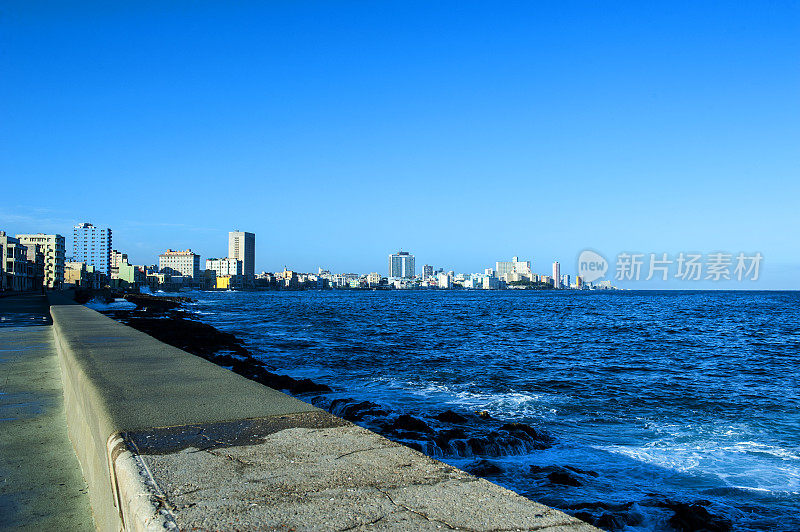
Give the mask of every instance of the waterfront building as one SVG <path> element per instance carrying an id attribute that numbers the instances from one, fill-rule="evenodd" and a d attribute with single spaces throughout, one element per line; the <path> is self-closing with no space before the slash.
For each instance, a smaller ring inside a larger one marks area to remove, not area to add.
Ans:
<path id="1" fill-rule="evenodd" d="M 450 289 L 452 286 L 452 277 L 447 273 L 442 272 L 438 274 L 437 279 L 437 283 L 439 288 L 446 289 Z"/>
<path id="2" fill-rule="evenodd" d="M 434 269 L 433 266 L 427 264 L 423 266 L 422 271 L 422 279 L 427 279 L 433 276 Z"/>
<path id="3" fill-rule="evenodd" d="M 105 228 L 97 227 L 90 223 L 81 223 L 73 227 L 73 251 L 71 260 L 77 262 L 83 262 L 88 266 L 92 266 L 98 272 L 103 274 L 107 277 L 111 277 L 112 232 L 110 228 Z"/>
<path id="4" fill-rule="evenodd" d="M 398 253 L 389 255 L 389 278 L 412 278 L 415 274 L 415 257 L 407 252 L 399 251 Z"/>
<path id="5" fill-rule="evenodd" d="M 565 274 L 561 275 L 562 287 L 566 288 L 570 288 L 571 286 L 571 278 L 569 274 Z"/>
<path id="6" fill-rule="evenodd" d="M 124 264 L 128 264 L 128 255 L 117 250 L 111 249 L 110 261 L 111 265 L 110 270 L 110 279 L 119 279 L 119 269 L 120 265 Z"/>
<path id="7" fill-rule="evenodd" d="M 229 248 L 228 257 L 241 261 L 243 266 L 243 274 L 246 279 L 250 280 L 254 279 L 255 273 L 255 233 L 237 231 L 229 232 Z"/>
<path id="8" fill-rule="evenodd" d="M 243 265 L 242 261 L 235 258 L 212 258 L 206 259 L 205 265 L 205 269 L 208 270 L 214 271 L 217 277 L 232 276 L 239 276 L 243 275 Z"/>
<path id="9" fill-rule="evenodd" d="M 520 261 L 518 256 L 514 256 L 511 261 L 500 261 L 496 262 L 495 274 L 498 278 L 502 278 L 507 274 L 514 273 L 520 274 L 530 279 L 531 274 L 531 261 Z"/>
<path id="10" fill-rule="evenodd" d="M 128 255 L 117 250 L 112 249 L 111 254 L 111 268 L 118 267 L 124 262 L 128 263 Z"/>
<path id="11" fill-rule="evenodd" d="M 67 285 L 84 288 L 91 288 L 98 289 L 107 284 L 108 278 L 105 274 L 97 270 L 94 266 L 88 265 L 82 262 L 72 261 L 65 262 L 65 285 Z"/>
<path id="12" fill-rule="evenodd" d="M 225 275 L 223 276 L 216 276 L 213 287 L 219 290 L 228 290 L 239 289 L 243 287 L 243 279 L 242 275 Z"/>
<path id="13" fill-rule="evenodd" d="M 43 281 L 46 287 L 52 289 L 58 289 L 62 288 L 64 282 L 65 266 L 65 240 L 64 236 L 57 234 L 48 234 L 38 233 L 36 234 L 19 234 L 15 237 L 24 245 L 34 244 L 40 246 L 44 256 L 44 262 Z"/>
<path id="14" fill-rule="evenodd" d="M 172 277 L 182 276 L 194 279 L 199 279 L 200 271 L 200 255 L 194 253 L 189 249 L 182 251 L 174 251 L 170 249 L 159 255 L 159 272 L 164 273 Z"/>
<path id="15" fill-rule="evenodd" d="M 502 278 L 506 283 L 519 282 L 526 282 L 531 280 L 531 274 L 526 275 L 522 273 L 516 272 L 507 272 Z"/>
<path id="16" fill-rule="evenodd" d="M 372 287 L 377 286 L 381 284 L 382 277 L 380 273 L 376 272 L 372 272 L 367 275 L 366 279 L 369 286 Z"/>
<path id="17" fill-rule="evenodd" d="M 20 243 L 19 239 L 7 235 L 4 231 L 0 231 L 0 253 L 3 264 L 3 273 L 2 290 L 18 291 L 29 290 L 32 286 L 31 274 L 34 267 L 30 263 L 28 259 L 28 248 L 24 245 Z"/>
<path id="18" fill-rule="evenodd" d="M 498 278 L 494 276 L 484 276 L 483 279 L 483 289 L 500 289 L 500 282 Z"/>
<path id="19" fill-rule="evenodd" d="M 552 276 L 553 286 L 557 289 L 561 287 L 560 263 L 557 261 L 552 264 L 552 272 L 553 272 Z"/>
<path id="20" fill-rule="evenodd" d="M 82 262 L 70 261 L 65 263 L 65 284 L 67 285 L 79 287 L 85 287 L 87 283 L 88 278 L 86 264 Z"/>
<path id="21" fill-rule="evenodd" d="M 30 243 L 25 246 L 26 250 L 27 268 L 27 276 L 28 289 L 41 289 L 44 285 L 45 258 L 43 245 Z"/>
<path id="22" fill-rule="evenodd" d="M 583 289 L 584 287 L 584 282 L 582 277 L 581 276 L 577 276 L 576 279 L 576 288 L 579 289 Z"/>
<path id="23" fill-rule="evenodd" d="M 136 266 L 129 264 L 127 258 L 117 266 L 117 278 L 123 286 L 142 286 L 146 281 L 146 274 L 143 266 Z"/>

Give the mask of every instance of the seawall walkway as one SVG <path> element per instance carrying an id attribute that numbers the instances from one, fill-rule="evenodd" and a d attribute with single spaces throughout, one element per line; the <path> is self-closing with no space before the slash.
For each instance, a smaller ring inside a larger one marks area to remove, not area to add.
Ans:
<path id="1" fill-rule="evenodd" d="M 47 301 L 43 295 L 27 294 L 0 298 L 0 530 L 43 530 L 94 531 L 86 483 L 67 434 L 61 377 Z"/>
<path id="2" fill-rule="evenodd" d="M 102 531 L 142 530 L 510 530 L 587 531 L 596 529 L 563 513 L 531 501 L 331 415 L 308 404 L 244 378 L 200 358 L 167 345 L 85 307 L 54 296 L 51 300 L 53 331 L 61 368 L 69 434 L 88 484 L 95 524 Z"/>

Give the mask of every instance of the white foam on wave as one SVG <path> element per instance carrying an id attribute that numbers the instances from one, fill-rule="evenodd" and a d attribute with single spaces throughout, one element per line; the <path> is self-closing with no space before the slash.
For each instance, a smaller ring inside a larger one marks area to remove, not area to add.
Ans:
<path id="1" fill-rule="evenodd" d="M 84 305 L 97 311 L 116 310 L 127 310 L 136 308 L 136 304 L 120 298 L 116 298 L 112 303 L 105 303 L 95 299 L 89 301 Z"/>
<path id="2" fill-rule="evenodd" d="M 681 443 L 662 441 L 653 442 L 642 446 L 622 445 L 596 446 L 595 448 L 624 456 L 633 460 L 680 473 L 698 477 L 707 476 L 715 477 L 730 487 L 747 490 L 781 493 L 791 493 L 800 492 L 800 458 L 792 451 L 767 444 L 749 441 L 738 442 L 731 445 L 723 442 L 711 440 L 698 440 L 694 442 Z"/>
<path id="3" fill-rule="evenodd" d="M 566 397 L 510 390 L 502 393 L 486 393 L 473 390 L 479 387 L 474 383 L 466 383 L 462 385 L 449 385 L 433 381 L 405 381 L 384 377 L 377 377 L 373 382 L 383 387 L 402 391 L 403 393 L 445 408 L 458 408 L 470 411 L 485 411 L 494 417 L 505 419 L 537 418 L 541 419 L 553 417 L 558 411 L 554 404 L 566 401 Z"/>

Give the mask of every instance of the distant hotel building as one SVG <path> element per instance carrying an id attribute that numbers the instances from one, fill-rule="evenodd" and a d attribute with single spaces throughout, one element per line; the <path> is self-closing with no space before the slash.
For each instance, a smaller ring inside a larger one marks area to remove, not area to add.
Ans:
<path id="1" fill-rule="evenodd" d="M 560 263 L 557 261 L 554 262 L 552 267 L 553 275 L 552 274 L 553 285 L 556 289 L 561 287 L 561 284 Z"/>
<path id="2" fill-rule="evenodd" d="M 229 233 L 229 249 L 228 258 L 235 259 L 242 262 L 242 273 L 248 280 L 252 280 L 255 275 L 255 234 L 241 231 L 233 231 Z"/>
<path id="3" fill-rule="evenodd" d="M 530 277 L 531 273 L 531 261 L 520 261 L 516 255 L 510 262 L 502 262 L 500 261 L 496 262 L 496 266 L 495 273 L 498 278 L 502 278 L 507 274 L 518 274 Z"/>
<path id="4" fill-rule="evenodd" d="M 215 272 L 216 277 L 235 276 L 243 275 L 243 268 L 242 261 L 234 258 L 212 258 L 206 259 L 205 266 L 205 270 L 211 270 Z"/>
<path id="5" fill-rule="evenodd" d="M 19 234 L 15 236 L 23 246 L 39 246 L 44 255 L 43 274 L 43 281 L 46 287 L 52 289 L 61 289 L 64 283 L 65 269 L 65 239 L 61 234 L 50 235 L 38 233 L 39 234 Z"/>
<path id="6" fill-rule="evenodd" d="M 112 232 L 109 228 L 96 227 L 90 223 L 81 223 L 73 228 L 73 251 L 71 259 L 72 261 L 85 263 L 88 266 L 92 266 L 96 271 L 105 275 L 110 278 L 111 272 Z"/>
<path id="7" fill-rule="evenodd" d="M 159 255 L 159 271 L 168 275 L 189 277 L 193 279 L 199 279 L 200 273 L 200 255 L 192 252 L 191 249 L 184 251 L 175 251 L 168 249 L 167 251 Z"/>
<path id="8" fill-rule="evenodd" d="M 399 251 L 398 253 L 389 255 L 389 278 L 412 278 L 415 274 L 415 257 L 407 252 Z"/>

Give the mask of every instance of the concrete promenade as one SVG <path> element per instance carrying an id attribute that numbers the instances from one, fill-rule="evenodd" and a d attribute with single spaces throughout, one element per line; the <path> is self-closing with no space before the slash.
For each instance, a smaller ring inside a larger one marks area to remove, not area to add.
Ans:
<path id="1" fill-rule="evenodd" d="M 119 323 L 92 310 L 51 296 L 52 332 L 58 352 L 68 431 L 88 486 L 94 520 L 98 530 L 448 530 L 530 530 L 571 531 L 597 530 L 585 523 L 409 449 L 284 394 L 254 382 Z M 29 460 L 30 446 L 15 445 L 13 436 L 4 444 L 18 460 Z M 65 450 L 62 418 L 60 454 L 75 458 Z M 29 513 L 16 509 L 17 523 L 24 523 Z M 80 526 L 64 526 L 57 529 L 80 530 Z M 53 344 L 47 344 L 52 365 Z M 65 462 L 58 466 L 75 473 Z"/>
<path id="2" fill-rule="evenodd" d="M 79 464 L 67 435 L 61 377 L 46 297 L 35 294 L 0 298 L 0 530 L 53 530 L 86 531 L 95 529 L 91 515 L 87 485 L 82 476 Z"/>

